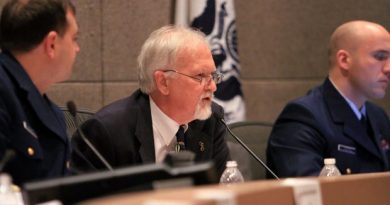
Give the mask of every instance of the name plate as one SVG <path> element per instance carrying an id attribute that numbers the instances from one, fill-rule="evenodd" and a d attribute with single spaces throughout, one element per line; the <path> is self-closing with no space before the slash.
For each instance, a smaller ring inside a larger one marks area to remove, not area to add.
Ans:
<path id="1" fill-rule="evenodd" d="M 314 179 L 298 179 L 288 178 L 282 182 L 283 185 L 292 187 L 293 188 L 294 200 L 296 205 L 322 205 L 322 196 L 319 183 L 318 180 Z"/>

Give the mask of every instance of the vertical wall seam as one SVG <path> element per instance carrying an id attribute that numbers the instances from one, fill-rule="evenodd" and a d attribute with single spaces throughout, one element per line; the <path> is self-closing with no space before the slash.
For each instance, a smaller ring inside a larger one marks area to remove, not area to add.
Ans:
<path id="1" fill-rule="evenodd" d="M 104 76 L 105 72 L 104 55 L 104 28 L 103 30 L 104 22 L 103 24 L 104 19 L 103 6 L 104 0 L 100 0 L 100 39 L 101 54 L 100 58 L 101 68 L 101 82 L 100 84 L 102 92 L 101 95 L 101 101 L 100 106 L 102 107 L 104 106 L 105 96 L 105 88 L 104 83 L 105 81 Z"/>

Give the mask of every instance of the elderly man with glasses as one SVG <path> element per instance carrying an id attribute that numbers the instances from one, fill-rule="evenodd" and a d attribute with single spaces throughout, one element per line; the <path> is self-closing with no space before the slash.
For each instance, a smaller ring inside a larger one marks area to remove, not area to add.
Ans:
<path id="1" fill-rule="evenodd" d="M 230 158 L 229 153 L 224 137 L 227 130 L 221 122 L 223 115 L 223 109 L 212 101 L 216 86 L 222 79 L 222 75 L 216 71 L 212 55 L 203 34 L 188 28 L 173 26 L 165 26 L 153 32 L 145 42 L 138 57 L 139 71 L 139 90 L 135 91 L 131 96 L 117 101 L 105 107 L 96 113 L 94 117 L 83 124 L 82 129 L 87 137 L 112 167 L 120 167 L 132 165 L 162 162 L 168 152 L 174 151 L 189 150 L 195 153 L 195 161 L 203 161 L 214 160 L 219 176 L 223 172 L 226 161 Z M 82 171 L 107 168 L 77 134 L 73 138 L 75 149 L 72 157 L 74 167 Z"/>

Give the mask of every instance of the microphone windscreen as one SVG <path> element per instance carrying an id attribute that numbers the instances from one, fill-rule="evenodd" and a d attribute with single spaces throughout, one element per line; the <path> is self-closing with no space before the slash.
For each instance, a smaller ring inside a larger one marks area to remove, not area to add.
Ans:
<path id="1" fill-rule="evenodd" d="M 195 153 L 189 150 L 182 150 L 184 151 L 177 152 L 171 151 L 173 152 L 168 152 L 164 160 L 164 162 L 172 167 L 179 167 L 193 165 L 194 163 L 195 157 Z"/>
<path id="2" fill-rule="evenodd" d="M 3 157 L 0 162 L 0 172 L 1 172 L 3 168 L 8 162 L 14 158 L 16 154 L 15 155 L 15 151 L 11 149 L 7 149 L 5 152 L 5 153 Z"/>
<path id="3" fill-rule="evenodd" d="M 69 101 L 68 100 L 67 105 L 68 110 L 73 117 L 76 117 L 77 109 L 75 103 L 73 101 Z"/>
<path id="4" fill-rule="evenodd" d="M 7 149 L 5 154 L 5 158 L 9 159 L 13 159 L 11 158 L 15 157 L 15 155 L 16 155 L 14 150 L 12 149 Z"/>

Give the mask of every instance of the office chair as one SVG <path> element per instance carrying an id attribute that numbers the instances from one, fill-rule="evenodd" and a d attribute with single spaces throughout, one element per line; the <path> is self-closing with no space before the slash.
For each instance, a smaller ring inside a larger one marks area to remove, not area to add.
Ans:
<path id="1" fill-rule="evenodd" d="M 265 164 L 266 162 L 266 150 L 269 136 L 271 132 L 273 125 L 272 123 L 263 122 L 255 121 L 244 121 L 230 124 L 229 125 L 234 134 L 240 138 Z M 265 168 L 250 155 L 229 133 L 227 136 L 227 142 L 232 160 L 237 161 L 238 167 L 242 173 L 246 181 L 262 179 L 266 179 L 266 172 Z"/>
<path id="2" fill-rule="evenodd" d="M 60 107 L 61 110 L 63 111 L 66 125 L 66 129 L 68 137 L 71 138 L 75 131 L 76 131 L 77 127 L 74 121 L 73 117 L 69 111 L 68 108 L 64 107 Z M 91 111 L 87 109 L 78 109 L 76 118 L 77 118 L 78 125 L 81 126 L 82 123 L 90 118 L 94 115 L 94 112 Z"/>

